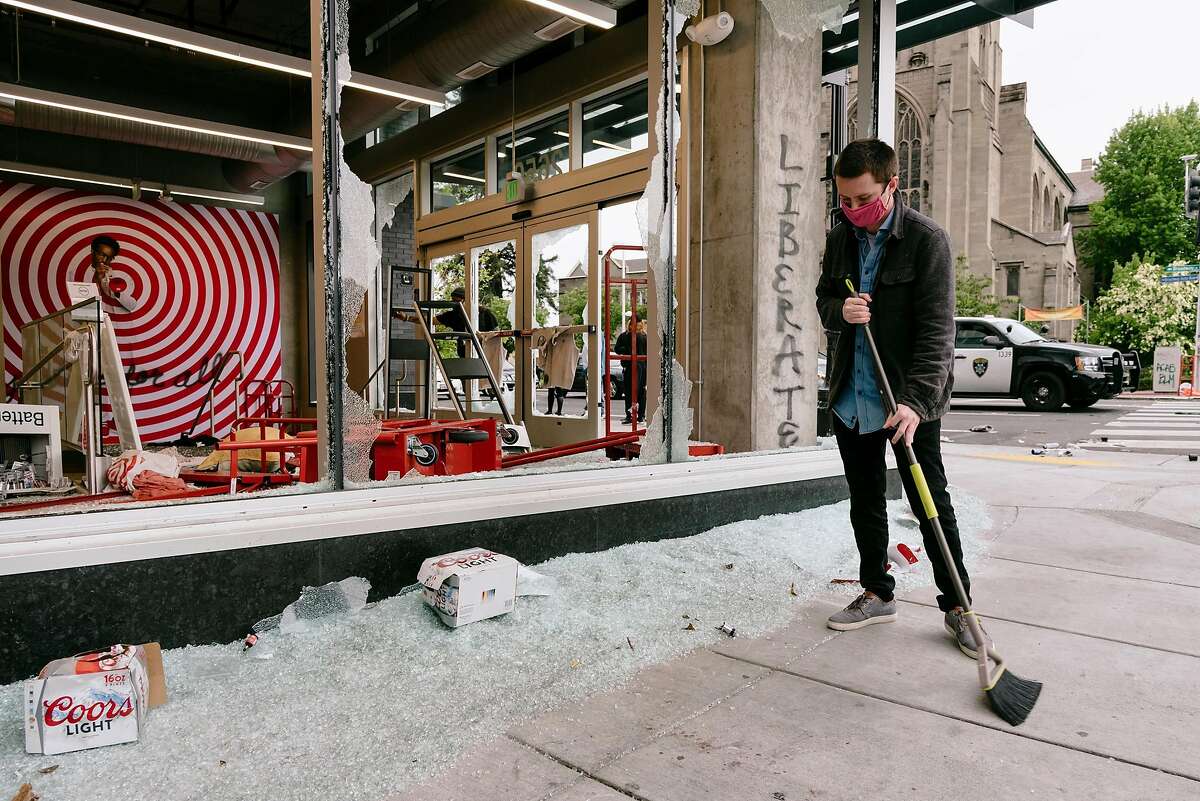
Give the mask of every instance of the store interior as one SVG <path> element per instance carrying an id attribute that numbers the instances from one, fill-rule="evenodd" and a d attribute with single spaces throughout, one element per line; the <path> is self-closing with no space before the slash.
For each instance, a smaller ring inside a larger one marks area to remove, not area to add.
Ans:
<path id="1" fill-rule="evenodd" d="M 644 243 L 652 102 L 647 64 L 647 3 L 627 0 L 582 4 L 600 12 L 570 15 L 532 2 L 348 1 L 345 45 L 351 74 L 338 99 L 343 179 L 332 210 L 314 197 L 312 35 L 307 4 L 263 2 L 70 2 L 0 3 L 0 33 L 8 58 L 0 68 L 0 230 L 7 422 L 0 422 L 3 456 L 0 515 L 19 516 L 470 475 L 516 469 L 575 469 L 635 459 L 658 406 L 660 354 L 647 344 L 657 305 Z M 322 219 L 336 213 L 343 228 L 367 227 L 342 238 L 340 283 L 329 281 L 321 256 Z M 343 469 L 329 476 L 327 420 L 340 409 Z M 327 355 L 338 343 L 329 323 L 335 302 L 342 321 L 341 394 Z M 695 455 L 720 454 L 719 443 L 697 444 Z"/>

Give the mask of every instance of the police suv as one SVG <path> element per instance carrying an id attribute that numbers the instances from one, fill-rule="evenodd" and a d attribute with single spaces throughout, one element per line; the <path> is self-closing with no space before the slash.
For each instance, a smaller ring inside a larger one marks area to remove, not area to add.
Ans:
<path id="1" fill-rule="evenodd" d="M 956 317 L 953 398 L 1020 398 L 1028 408 L 1046 411 L 1058 410 L 1064 403 L 1077 410 L 1088 407 L 1100 400 L 1117 396 L 1123 388 L 1124 370 L 1122 353 L 1110 348 L 1086 344 L 1051 342 L 1016 320 L 989 316 L 985 317 Z"/>

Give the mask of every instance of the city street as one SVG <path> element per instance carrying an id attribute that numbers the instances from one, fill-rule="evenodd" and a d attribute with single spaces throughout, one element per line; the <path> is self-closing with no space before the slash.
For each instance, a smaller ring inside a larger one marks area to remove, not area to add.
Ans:
<path id="1" fill-rule="evenodd" d="M 1093 448 L 1172 454 L 1200 453 L 1200 399 L 1189 400 L 1135 396 L 1125 396 L 1101 401 L 1091 408 L 1077 411 L 1066 407 L 1056 412 L 1032 412 L 1018 400 L 953 400 L 951 412 L 942 420 L 942 433 L 950 442 L 978 445 L 1003 445 L 1035 447 L 1057 442 L 1059 447 L 1075 447 L 1086 442 Z M 995 431 L 983 433 L 971 432 L 973 427 L 990 425 Z"/>

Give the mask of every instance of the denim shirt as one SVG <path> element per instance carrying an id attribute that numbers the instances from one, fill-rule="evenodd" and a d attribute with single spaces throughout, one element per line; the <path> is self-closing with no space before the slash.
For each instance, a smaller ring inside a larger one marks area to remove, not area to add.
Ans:
<path id="1" fill-rule="evenodd" d="M 833 405 L 833 411 L 847 428 L 853 430 L 857 426 L 859 434 L 873 433 L 882 429 L 886 416 L 875 367 L 863 325 L 855 325 L 854 368 L 846 385 Z M 865 230 L 855 227 L 854 232 L 858 239 L 860 276 L 858 292 L 870 294 L 874 292 L 874 283 L 884 252 L 884 245 L 889 233 L 895 213 L 894 206 L 873 238 Z"/>

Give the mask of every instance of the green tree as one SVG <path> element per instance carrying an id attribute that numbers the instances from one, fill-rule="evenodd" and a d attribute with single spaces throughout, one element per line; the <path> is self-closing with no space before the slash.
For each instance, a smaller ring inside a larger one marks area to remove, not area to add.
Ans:
<path id="1" fill-rule="evenodd" d="M 1095 269 L 1094 293 L 1097 297 L 1113 280 L 1114 267 L 1129 263 L 1136 254 L 1155 254 L 1164 260 L 1191 259 L 1196 255 L 1195 239 L 1196 223 L 1186 218 L 1183 211 L 1183 172 L 1180 156 L 1200 151 L 1200 106 L 1194 101 L 1172 110 L 1168 105 L 1149 115 L 1139 110 L 1110 139 L 1096 169 L 1095 178 L 1105 189 L 1105 198 L 1091 207 L 1093 227 L 1079 232 L 1076 243 L 1081 260 Z"/>
<path id="2" fill-rule="evenodd" d="M 1116 268 L 1111 284 L 1091 310 L 1089 342 L 1131 351 L 1147 356 L 1158 346 L 1187 346 L 1193 340 L 1198 283 L 1181 283 L 1161 284 L 1162 267 L 1136 256 L 1127 263 Z"/>
<path id="3" fill-rule="evenodd" d="M 971 272 L 964 256 L 960 256 L 956 261 L 955 269 L 956 275 L 956 315 L 975 317 L 998 314 L 999 303 L 990 291 L 990 281 Z"/>

